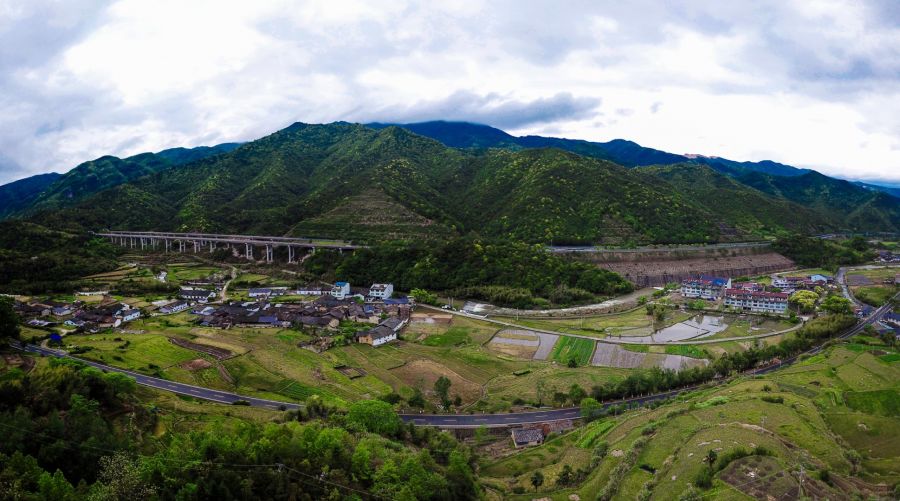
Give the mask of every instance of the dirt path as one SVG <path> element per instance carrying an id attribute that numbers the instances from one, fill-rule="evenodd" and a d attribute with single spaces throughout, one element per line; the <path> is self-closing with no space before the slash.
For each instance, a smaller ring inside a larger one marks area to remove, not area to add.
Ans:
<path id="1" fill-rule="evenodd" d="M 643 288 L 622 296 L 620 296 L 598 303 L 567 308 L 543 310 L 521 310 L 509 308 L 498 307 L 487 304 L 483 305 L 485 313 L 499 316 L 540 317 L 557 317 L 576 316 L 594 314 L 606 311 L 613 307 L 624 305 L 631 303 L 636 303 L 639 297 L 651 295 L 655 289 L 651 288 Z"/>
<path id="2" fill-rule="evenodd" d="M 470 314 L 458 311 L 446 310 L 423 304 L 416 306 L 435 310 L 445 313 L 495 324 L 514 329 L 518 329 L 559 336 L 579 338 L 592 340 L 599 343 L 618 344 L 673 345 L 687 345 L 710 344 L 734 341 L 743 341 L 766 338 L 784 334 L 800 328 L 805 324 L 801 323 L 781 331 L 755 335 L 710 339 L 700 339 L 693 341 L 649 342 L 640 342 L 630 339 L 599 338 L 590 336 L 540 329 L 488 318 L 484 316 Z"/>

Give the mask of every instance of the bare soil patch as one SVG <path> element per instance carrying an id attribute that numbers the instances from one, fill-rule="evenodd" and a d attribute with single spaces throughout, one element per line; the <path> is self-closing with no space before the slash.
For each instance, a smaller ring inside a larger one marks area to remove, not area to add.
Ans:
<path id="1" fill-rule="evenodd" d="M 464 378 L 445 366 L 431 360 L 419 359 L 410 362 L 389 371 L 409 386 L 420 388 L 425 395 L 434 396 L 434 384 L 440 376 L 446 376 L 451 382 L 449 393 L 452 399 L 455 395 L 459 395 L 465 404 L 471 403 L 481 398 L 482 394 L 481 386 Z"/>
<path id="2" fill-rule="evenodd" d="M 196 359 L 187 361 L 180 364 L 180 367 L 189 371 L 196 371 L 212 367 L 212 363 L 206 360 L 202 359 Z"/>
<path id="3" fill-rule="evenodd" d="M 232 352 L 223 348 L 199 344 L 176 338 L 168 338 L 170 342 L 176 345 L 190 350 L 208 354 L 219 360 L 227 359 L 234 355 Z"/>

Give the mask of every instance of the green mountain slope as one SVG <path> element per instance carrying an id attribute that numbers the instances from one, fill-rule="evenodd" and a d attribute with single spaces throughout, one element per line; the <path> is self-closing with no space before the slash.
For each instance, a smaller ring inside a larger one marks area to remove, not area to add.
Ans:
<path id="1" fill-rule="evenodd" d="M 144 153 L 123 159 L 113 156 L 105 156 L 81 164 L 63 175 L 53 174 L 52 183 L 48 183 L 29 199 L 17 201 L 12 210 L 3 211 L 0 206 L 0 218 L 18 214 L 64 207 L 72 205 L 102 191 L 137 179 L 144 176 L 175 166 L 179 166 L 231 151 L 241 145 L 236 143 L 227 143 L 211 147 L 181 148 L 168 149 L 157 153 Z M 10 185 L 0 187 L 1 191 Z"/>
<path id="2" fill-rule="evenodd" d="M 747 173 L 737 178 L 742 183 L 774 196 L 780 197 L 814 209 L 840 222 L 841 228 L 856 231 L 880 231 L 895 232 L 900 231 L 900 200 L 884 192 L 867 190 L 847 181 L 827 177 L 817 172 L 812 171 L 802 175 L 788 178 L 768 175 L 760 173 Z"/>
<path id="3" fill-rule="evenodd" d="M 30 206 L 39 195 L 54 182 L 62 176 L 57 173 L 48 173 L 33 176 L 0 186 L 0 219 L 20 211 Z"/>
<path id="4" fill-rule="evenodd" d="M 307 125 L 298 123 L 234 150 L 151 173 L 88 198 L 62 212 L 51 206 L 34 216 L 57 227 L 186 230 L 325 237 L 374 242 L 378 240 L 436 238 L 468 234 L 558 244 L 711 242 L 753 238 L 786 230 L 805 232 L 830 231 L 848 223 L 873 229 L 895 228 L 896 206 L 889 197 L 819 175 L 821 187 L 809 184 L 810 174 L 788 178 L 758 175 L 760 188 L 752 187 L 753 179 L 732 178 L 695 163 L 666 168 L 629 169 L 605 160 L 586 157 L 558 149 L 452 148 L 399 127 L 375 129 L 356 124 Z M 820 201 L 816 190 L 831 189 L 835 197 Z M 112 167 L 121 166 L 113 159 L 105 159 Z M 834 210 L 843 203 L 845 212 Z"/>
<path id="5" fill-rule="evenodd" d="M 705 165 L 681 163 L 673 165 L 640 168 L 641 172 L 664 180 L 672 185 L 673 189 L 679 192 L 747 232 L 768 233 L 784 230 L 805 233 L 817 233 L 835 226 L 836 222 L 820 212 L 763 192 L 748 186 Z"/>
<path id="6" fill-rule="evenodd" d="M 229 152 L 147 176 L 103 193 L 64 211 L 45 211 L 38 217 L 57 227 L 156 229 L 250 232 L 375 240 L 394 238 L 423 238 L 468 233 L 490 236 L 509 236 L 535 242 L 586 243 L 598 241 L 660 242 L 713 241 L 719 237 L 713 214 L 673 193 L 668 185 L 649 183 L 643 175 L 608 162 L 583 157 L 555 149 L 520 151 L 492 150 L 476 152 L 457 150 L 397 127 L 376 130 L 356 124 L 339 123 L 326 125 L 297 124 Z"/>

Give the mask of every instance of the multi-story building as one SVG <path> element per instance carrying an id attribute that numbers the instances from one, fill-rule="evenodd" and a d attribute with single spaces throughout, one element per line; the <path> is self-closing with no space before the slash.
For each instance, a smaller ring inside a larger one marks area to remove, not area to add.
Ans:
<path id="1" fill-rule="evenodd" d="M 347 282 L 336 282 L 332 288 L 330 294 L 337 299 L 343 299 L 350 295 L 350 284 Z"/>
<path id="2" fill-rule="evenodd" d="M 731 287 L 731 279 L 701 275 L 699 277 L 683 280 L 681 284 L 681 294 L 687 298 L 699 298 L 713 300 L 721 296 L 723 291 Z"/>
<path id="3" fill-rule="evenodd" d="M 726 289 L 724 297 L 724 305 L 744 311 L 784 314 L 787 310 L 788 300 L 789 295 L 785 293 L 762 292 L 758 292 L 736 289 Z"/>
<path id="4" fill-rule="evenodd" d="M 391 297 L 393 292 L 393 285 L 389 283 L 385 284 L 379 284 L 377 283 L 372 285 L 369 291 L 368 296 L 373 299 L 379 299 L 383 300 Z"/>
<path id="5" fill-rule="evenodd" d="M 763 284 L 756 282 L 734 282 L 731 286 L 732 289 L 736 289 L 753 292 L 760 292 L 765 290 L 765 286 Z"/>

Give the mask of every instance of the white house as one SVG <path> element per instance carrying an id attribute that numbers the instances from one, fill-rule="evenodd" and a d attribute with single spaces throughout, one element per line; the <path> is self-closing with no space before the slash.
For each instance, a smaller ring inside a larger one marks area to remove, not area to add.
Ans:
<path id="1" fill-rule="evenodd" d="M 287 288 L 285 287 L 272 287 L 268 288 L 251 288 L 248 292 L 248 296 L 253 298 L 260 297 L 280 296 L 286 294 Z"/>
<path id="2" fill-rule="evenodd" d="M 320 296 L 326 293 L 326 291 L 323 287 L 319 286 L 310 285 L 306 285 L 298 288 L 296 292 L 297 295 L 316 296 Z"/>
<path id="3" fill-rule="evenodd" d="M 214 297 L 215 297 L 215 292 L 208 290 L 196 288 L 191 289 L 183 288 L 179 292 L 179 297 L 186 300 L 201 302 L 205 302 Z"/>
<path id="4" fill-rule="evenodd" d="M 179 301 L 174 303 L 161 307 L 159 311 L 163 314 L 170 314 L 180 312 L 185 310 L 190 307 L 188 301 Z"/>
<path id="5" fill-rule="evenodd" d="M 371 286 L 369 292 L 369 297 L 375 299 L 379 299 L 383 300 L 391 297 L 393 293 L 393 285 L 389 283 L 385 283 L 381 284 L 377 283 Z"/>
<path id="6" fill-rule="evenodd" d="M 785 293 L 759 292 L 735 289 L 727 289 L 725 293 L 724 305 L 745 311 L 784 314 L 787 309 L 789 295 Z"/>
<path id="7" fill-rule="evenodd" d="M 689 298 L 699 298 L 713 300 L 721 296 L 722 292 L 731 287 L 731 278 L 714 277 L 701 275 L 699 277 L 683 280 L 681 284 L 681 292 L 684 297 Z"/>
<path id="8" fill-rule="evenodd" d="M 134 309 L 124 310 L 121 312 L 122 322 L 129 322 L 138 319 L 141 315 L 141 311 L 135 307 Z"/>
<path id="9" fill-rule="evenodd" d="M 334 297 L 338 299 L 343 299 L 350 295 L 350 284 L 347 282 L 336 282 L 332 288 L 330 294 Z"/>

